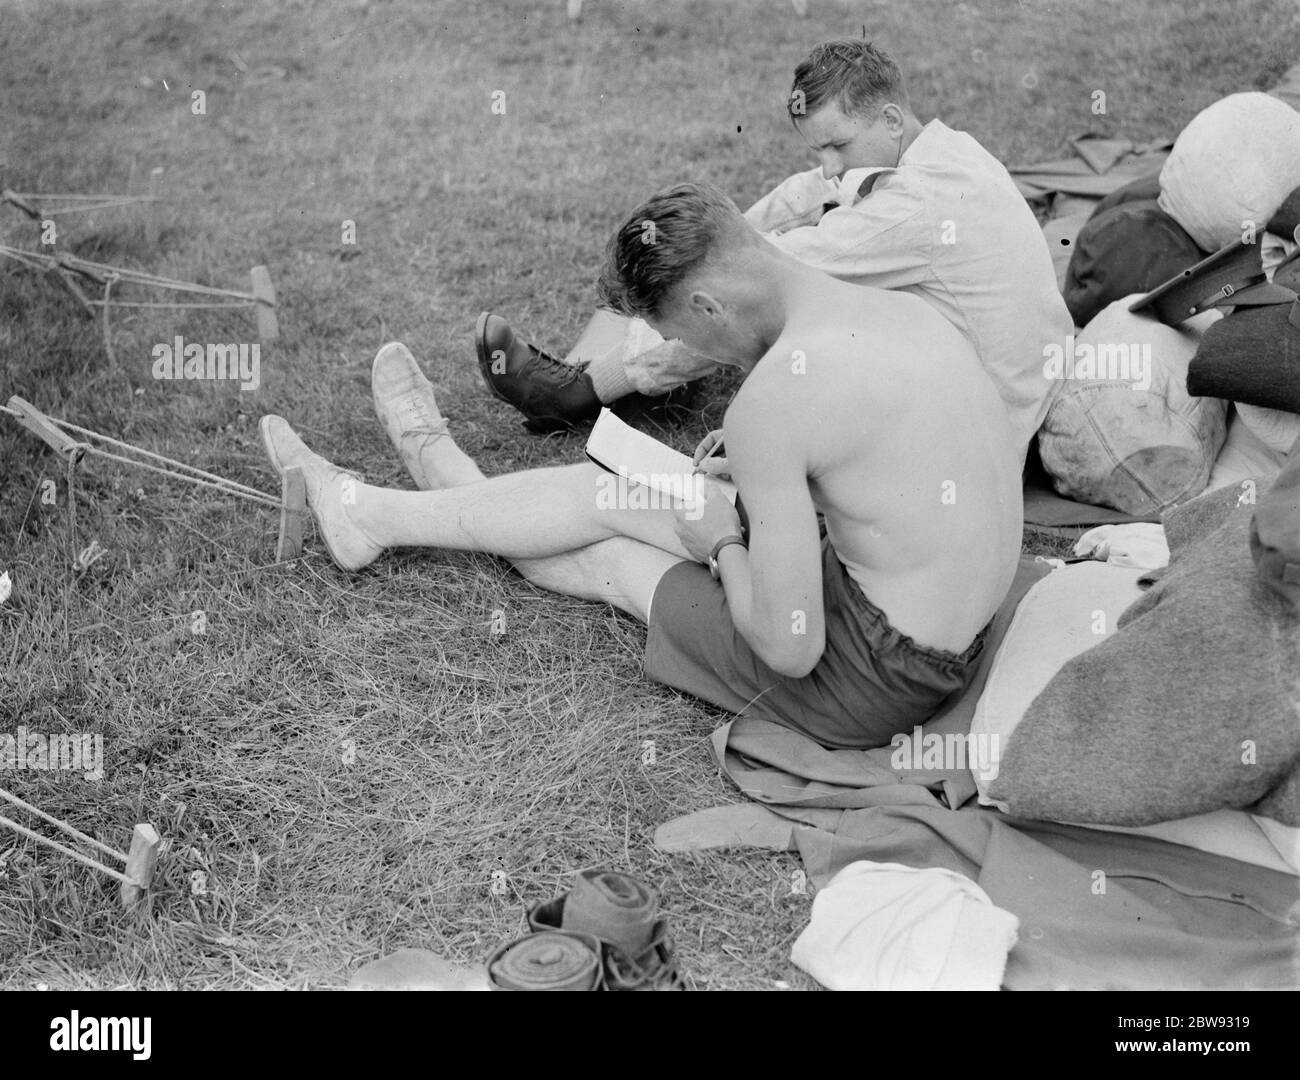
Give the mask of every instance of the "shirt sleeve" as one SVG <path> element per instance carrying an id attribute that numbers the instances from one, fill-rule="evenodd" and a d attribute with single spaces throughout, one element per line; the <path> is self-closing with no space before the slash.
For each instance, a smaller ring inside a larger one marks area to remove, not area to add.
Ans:
<path id="1" fill-rule="evenodd" d="M 839 278 L 882 288 L 898 288 L 916 284 L 930 278 L 934 224 L 927 217 L 924 199 L 902 186 L 880 186 L 851 206 L 838 206 L 824 213 L 815 224 L 793 229 L 769 239 L 776 247 L 803 262 Z"/>
<path id="2" fill-rule="evenodd" d="M 818 167 L 790 177 L 756 202 L 744 215 L 749 224 L 762 234 L 782 233 L 794 228 L 815 225 L 822 216 L 826 204 L 836 201 L 837 188 L 834 183 L 825 179 Z"/>

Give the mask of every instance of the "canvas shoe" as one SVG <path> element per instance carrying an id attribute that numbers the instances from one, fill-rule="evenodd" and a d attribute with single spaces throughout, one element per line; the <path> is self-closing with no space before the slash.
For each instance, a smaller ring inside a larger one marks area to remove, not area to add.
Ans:
<path id="1" fill-rule="evenodd" d="M 438 410 L 432 384 L 424 375 L 409 349 L 402 343 L 385 344 L 376 355 L 372 368 L 372 389 L 376 414 L 416 485 L 426 490 L 433 487 L 421 456 L 431 442 L 448 435 L 447 423 Z"/>
<path id="2" fill-rule="evenodd" d="M 349 516 L 346 506 L 349 485 L 360 482 L 360 477 L 338 468 L 310 450 L 295 433 L 284 418 L 274 415 L 262 417 L 259 428 L 263 444 L 273 467 L 282 480 L 286 467 L 301 466 L 305 483 L 307 503 L 313 514 L 320 535 L 331 557 L 343 569 L 355 571 L 369 564 L 383 552 L 384 547 L 371 539 Z"/>

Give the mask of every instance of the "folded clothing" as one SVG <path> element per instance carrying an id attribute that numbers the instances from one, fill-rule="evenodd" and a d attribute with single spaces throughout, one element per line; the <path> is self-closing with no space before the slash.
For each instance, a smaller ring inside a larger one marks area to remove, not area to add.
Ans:
<path id="1" fill-rule="evenodd" d="M 1205 331 L 1187 368 L 1187 392 L 1193 396 L 1218 398 L 1270 409 L 1300 414 L 1300 299 L 1292 303 L 1238 308 Z"/>
<path id="2" fill-rule="evenodd" d="M 915 868 L 900 864 L 860 861 L 844 866 L 814 898 L 810 923 L 791 947 L 792 961 L 831 990 L 997 990 L 1001 985 L 1008 954 L 1017 941 L 1018 917 L 994 905 L 985 892 L 967 876 L 942 868 Z"/>

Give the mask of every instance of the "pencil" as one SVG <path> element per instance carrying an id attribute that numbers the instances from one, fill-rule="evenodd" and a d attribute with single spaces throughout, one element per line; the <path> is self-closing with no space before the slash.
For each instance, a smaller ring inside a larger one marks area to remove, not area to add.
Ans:
<path id="1" fill-rule="evenodd" d="M 724 440 L 720 438 L 700 460 L 700 462 L 696 464 L 695 469 L 699 471 L 704 462 L 715 455 L 724 444 Z"/>

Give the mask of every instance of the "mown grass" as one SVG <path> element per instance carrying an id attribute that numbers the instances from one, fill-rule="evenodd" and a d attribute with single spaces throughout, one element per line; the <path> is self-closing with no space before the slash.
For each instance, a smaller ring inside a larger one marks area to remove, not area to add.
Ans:
<path id="1" fill-rule="evenodd" d="M 104 338 L 52 281 L 0 263 L 0 399 L 16 392 L 57 415 L 272 492 L 254 427 L 261 413 L 282 412 L 315 444 L 376 482 L 406 484 L 370 408 L 368 363 L 384 340 L 404 339 L 425 364 L 461 443 L 491 473 L 574 459 L 579 439 L 531 437 L 478 383 L 469 337 L 478 310 L 495 307 L 545 345 L 566 346 L 587 316 L 604 236 L 633 202 L 669 181 L 707 177 L 746 203 L 807 161 L 780 108 L 793 65 L 816 40 L 868 30 L 903 62 L 918 112 L 969 130 L 1009 164 L 1051 157 L 1088 129 L 1144 138 L 1170 134 L 1223 92 L 1269 86 L 1291 62 L 1298 21 L 1290 0 L 1254 3 L 814 3 L 803 20 L 782 0 L 589 2 L 581 23 L 567 23 L 560 2 L 392 2 L 7 4 L 0 22 L 0 76 L 7 129 L 0 184 L 21 191 L 140 192 L 151 167 L 165 167 L 161 242 L 146 247 L 132 210 L 65 219 L 59 246 L 89 258 L 240 289 L 252 264 L 268 264 L 280 295 L 282 340 L 264 349 L 260 390 L 152 380 L 150 350 L 159 341 L 250 341 L 253 323 L 244 313 L 117 312 Z M 642 630 L 615 612 L 539 592 L 490 557 L 404 552 L 355 577 L 335 570 L 309 537 L 308 557 L 290 568 L 270 566 L 276 523 L 270 510 L 109 464 L 87 462 L 71 496 L 54 456 L 5 417 L 0 423 L 0 566 L 16 583 L 0 614 L 0 731 L 102 732 L 107 756 L 102 782 L 31 771 L 0 776 L 4 786 L 81 828 L 122 846 L 136 821 L 153 820 L 168 842 L 148 905 L 124 915 L 113 884 L 6 831 L 0 833 L 0 987 L 336 987 L 363 961 L 407 945 L 471 962 L 523 928 L 523 907 L 559 892 L 579 868 L 609 864 L 632 870 L 662 889 L 686 970 L 702 989 L 811 984 L 788 964 L 789 945 L 807 919 L 809 895 L 792 892 L 793 856 L 748 852 L 664 856 L 649 845 L 660 821 L 737 797 L 719 777 L 706 740 L 722 715 L 641 678 Z M 710 384 L 700 418 L 659 431 L 685 449 L 717 419 L 732 383 Z M 35 228 L 4 208 L 0 241 L 32 247 Z M 81 574 L 69 559 L 93 538 L 109 553 Z M 55 506 L 37 497 L 43 478 L 56 481 Z M 1107 115 L 1089 110 L 1097 88 L 1107 90 Z M 205 91 L 206 116 L 191 112 L 192 91 Z M 504 611 L 507 633 L 490 634 L 492 612 Z M 493 91 L 505 91 L 506 114 L 492 113 Z M 350 219 L 359 243 L 340 243 Z M 207 633 L 188 632 L 201 609 Z"/>

